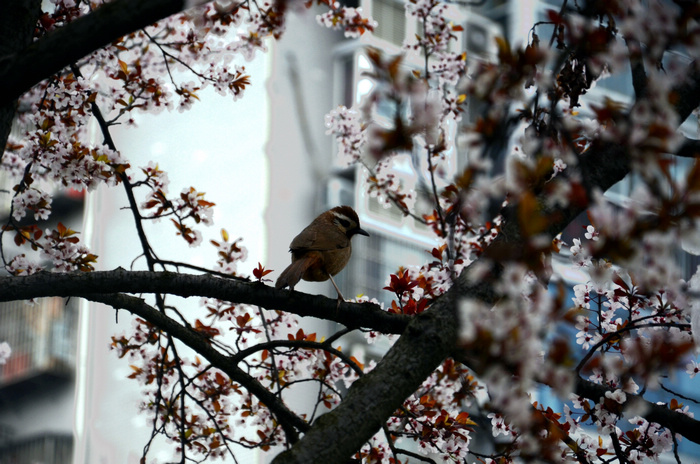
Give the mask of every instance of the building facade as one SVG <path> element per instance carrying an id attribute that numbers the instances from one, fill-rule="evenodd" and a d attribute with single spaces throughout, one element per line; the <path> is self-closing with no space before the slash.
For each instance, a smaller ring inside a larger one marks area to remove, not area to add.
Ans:
<path id="1" fill-rule="evenodd" d="M 77 356 L 79 314 L 78 301 L 59 298 L 43 298 L 30 302 L 20 301 L 0 303 L 0 341 L 8 342 L 13 352 L 4 365 L 0 365 L 0 464 L 20 464 L 29 463 L 62 464 L 71 462 L 74 446 L 74 421 L 76 373 L 79 368 Z M 54 215 L 40 227 L 55 227 L 58 222 L 71 223 L 82 223 L 83 205 L 83 193 L 70 190 L 59 190 L 54 193 Z M 11 212 L 9 199 L 13 184 L 4 172 L 0 177 L 0 192 L 7 197 L 1 203 L 0 220 L 3 224 Z M 6 232 L 3 236 L 6 253 L 14 250 L 12 232 Z M 17 135 L 22 128 L 14 126 L 12 135 Z M 24 217 L 22 223 L 30 224 L 33 219 Z M 4 256 L 8 261 L 14 256 Z"/>

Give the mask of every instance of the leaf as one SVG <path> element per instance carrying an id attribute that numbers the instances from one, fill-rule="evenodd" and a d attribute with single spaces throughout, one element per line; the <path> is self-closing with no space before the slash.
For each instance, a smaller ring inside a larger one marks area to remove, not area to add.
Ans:
<path id="1" fill-rule="evenodd" d="M 356 364 L 356 365 L 360 370 L 364 370 L 364 364 L 359 362 L 354 356 L 351 356 L 350 359 L 352 362 Z"/>
<path id="2" fill-rule="evenodd" d="M 194 330 L 207 337 L 210 338 L 220 334 L 220 331 L 214 327 L 203 324 L 199 319 L 196 319 L 195 322 Z"/>
<path id="3" fill-rule="evenodd" d="M 246 314 L 236 316 L 236 322 L 239 327 L 246 327 L 248 323 L 252 318 L 251 317 L 248 313 L 244 313 Z"/>
<path id="4" fill-rule="evenodd" d="M 512 61 L 512 55 L 510 45 L 506 39 L 500 36 L 495 38 L 497 44 L 498 50 L 498 54 L 499 60 L 506 63 Z"/>
<path id="5" fill-rule="evenodd" d="M 253 270 L 253 274 L 256 279 L 261 282 L 266 281 L 270 281 L 270 279 L 263 279 L 263 277 L 274 271 L 270 270 L 266 270 L 258 261 L 258 267 L 254 269 Z"/>
<path id="6" fill-rule="evenodd" d="M 614 272 L 612 281 L 627 292 L 629 293 L 630 289 L 626 282 L 623 280 L 617 272 Z"/>
<path id="7" fill-rule="evenodd" d="M 535 196 L 533 192 L 527 191 L 522 194 L 518 208 L 518 217 L 522 232 L 525 237 L 531 237 L 545 230 L 548 222 L 542 212 Z"/>

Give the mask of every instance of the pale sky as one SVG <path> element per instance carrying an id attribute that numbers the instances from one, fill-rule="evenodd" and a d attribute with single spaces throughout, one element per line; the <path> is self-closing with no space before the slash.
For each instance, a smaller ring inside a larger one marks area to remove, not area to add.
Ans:
<path id="1" fill-rule="evenodd" d="M 154 227 L 153 244 L 167 240 L 167 251 L 161 253 L 161 258 L 187 262 L 211 269 L 215 259 L 214 247 L 208 243 L 210 239 L 219 240 L 221 228 L 226 228 L 232 240 L 242 236 L 250 258 L 239 267 L 240 271 L 249 274 L 259 261 L 265 263 L 263 212 L 267 203 L 268 187 L 267 159 L 263 150 L 268 136 L 269 106 L 265 87 L 269 66 L 269 54 L 258 54 L 255 60 L 245 63 L 246 70 L 251 76 L 252 85 L 246 90 L 244 96 L 236 101 L 230 96 L 223 97 L 209 88 L 199 94 L 200 101 L 195 103 L 190 110 L 181 113 L 176 110 L 153 115 L 140 113 L 135 114 L 137 128 L 125 128 L 115 131 L 117 147 L 131 163 L 133 168 L 144 166 L 150 161 L 158 163 L 160 169 L 168 173 L 170 181 L 169 194 L 176 197 L 182 190 L 191 186 L 206 193 L 205 199 L 214 202 L 214 224 L 210 227 L 197 225 L 204 237 L 203 243 L 198 248 L 191 248 L 180 238 L 175 236 L 175 228 L 164 220 Z"/>

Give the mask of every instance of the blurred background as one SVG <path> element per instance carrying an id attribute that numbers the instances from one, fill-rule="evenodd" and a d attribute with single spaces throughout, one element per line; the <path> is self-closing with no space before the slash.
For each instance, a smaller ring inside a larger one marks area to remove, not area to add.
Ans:
<path id="1" fill-rule="evenodd" d="M 242 237 L 249 256 L 237 271 L 248 275 L 258 262 L 275 272 L 269 276 L 274 280 L 289 262 L 288 243 L 321 211 L 342 204 L 353 205 L 370 237 L 353 240 L 354 256 L 337 281 L 346 297 L 363 294 L 388 304 L 393 296 L 381 288 L 400 265 L 422 265 L 436 243 L 430 230 L 364 194 L 363 173 L 338 161 L 333 139 L 325 133 L 324 116 L 337 105 L 355 106 L 374 86 L 364 73 L 372 69 L 364 51 L 368 44 L 394 54 L 421 29 L 414 17 L 406 17 L 403 2 L 392 0 L 347 0 L 347 6 L 361 6 L 379 25 L 373 34 L 366 33 L 359 39 L 346 39 L 342 33 L 317 26 L 314 10 L 290 16 L 286 33 L 280 42 L 269 43 L 270 52 L 244 64 L 253 84 L 237 102 L 206 90 L 190 111 L 134 115 L 137 127 L 114 130 L 116 146 L 136 170 L 152 161 L 169 174 L 171 195 L 191 186 L 206 193 L 206 199 L 216 203 L 213 227 L 200 227 L 205 239 L 199 247 L 189 249 L 166 222 L 149 224 L 151 242 L 160 257 L 211 268 L 216 260 L 216 249 L 207 242 L 220 239 L 220 228 L 225 228 L 233 239 Z M 0 464 L 138 463 L 152 428 L 145 415 L 138 412 L 142 386 L 127 378 L 130 364 L 110 350 L 110 337 L 131 328 L 131 315 L 80 300 L 42 299 L 32 303 L 0 303 L 0 341 L 9 341 L 13 351 L 8 363 L 0 367 Z M 143 261 L 131 261 L 141 253 L 123 189 L 102 187 L 92 192 L 61 191 L 55 196 L 52 223 L 60 221 L 81 232 L 81 238 L 98 257 L 98 269 L 144 268 Z M 526 42 L 532 24 L 544 19 L 547 8 L 560 8 L 562 1 L 528 0 L 491 0 L 478 7 L 449 5 L 450 19 L 465 28 L 453 47 L 467 52 L 468 61 L 495 59 L 495 36 L 505 36 L 514 44 Z M 625 102 L 633 92 L 628 74 L 603 80 L 587 95 L 587 101 L 600 101 L 606 96 Z M 360 338 L 344 340 L 357 358 L 378 358 L 387 345 L 368 345 Z M 415 186 L 415 176 L 408 161 L 397 158 L 394 168 L 407 189 Z M 626 179 L 607 194 L 611 200 L 623 205 L 633 186 L 633 179 Z M 563 261 L 554 264 L 560 278 L 572 285 L 585 278 Z M 336 296 L 329 283 L 301 283 L 296 290 Z M 697 257 L 679 251 L 678 259 L 688 279 L 698 266 Z M 173 456 L 169 448 L 158 442 L 148 455 L 157 462 L 165 462 Z M 699 390 L 682 375 L 672 387 L 689 395 Z M 239 463 L 265 462 L 256 450 L 241 450 Z M 561 401 L 544 389 L 533 393 L 533 399 L 551 405 Z M 456 149 L 447 177 L 454 175 L 466 162 Z M 456 126 L 471 123 L 479 112 L 475 103 Z M 333 333 L 329 323 L 304 320 L 323 333 Z M 472 446 L 486 453 L 494 444 L 476 438 Z M 698 448 L 681 443 L 682 454 L 700 456 Z M 419 56 L 405 59 L 406 67 L 423 65 Z M 9 201 L 2 201 L 0 216 L 9 214 Z M 198 301 L 177 302 L 197 310 Z M 376 117 L 389 123 L 391 113 L 380 114 Z M 544 25 L 539 37 L 548 37 L 549 30 Z M 8 180 L 2 179 L 2 189 L 8 189 Z M 571 227 L 579 233 L 581 222 Z"/>

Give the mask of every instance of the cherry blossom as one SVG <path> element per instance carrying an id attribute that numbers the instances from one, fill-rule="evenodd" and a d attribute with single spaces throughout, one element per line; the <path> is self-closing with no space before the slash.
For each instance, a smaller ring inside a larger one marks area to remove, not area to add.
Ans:
<path id="1" fill-rule="evenodd" d="M 11 357 L 12 351 L 10 346 L 7 342 L 3 341 L 0 345 L 0 365 L 6 364 L 8 359 Z"/>

